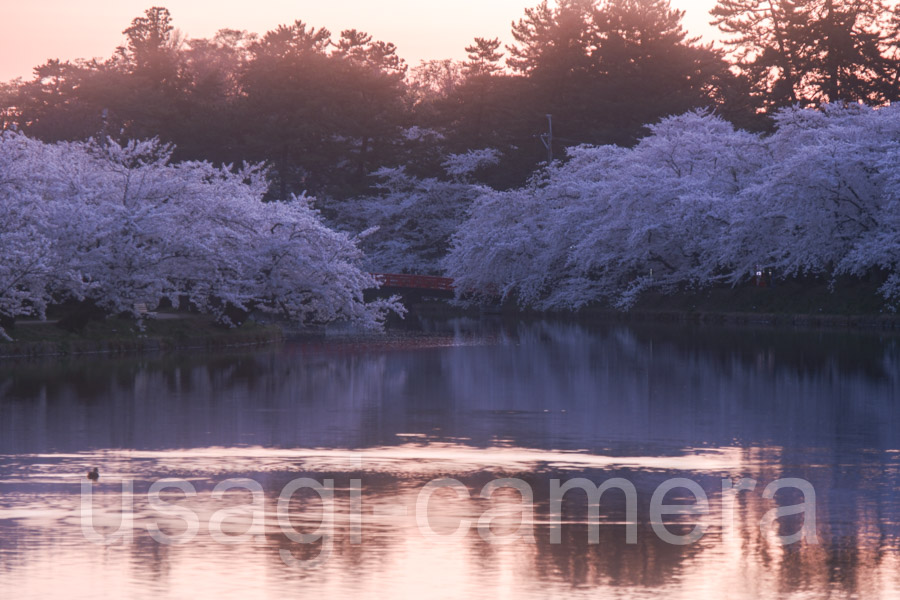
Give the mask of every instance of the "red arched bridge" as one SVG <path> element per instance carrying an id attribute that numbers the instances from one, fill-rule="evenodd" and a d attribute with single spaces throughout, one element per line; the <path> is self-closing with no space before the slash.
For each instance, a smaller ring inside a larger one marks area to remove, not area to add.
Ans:
<path id="1" fill-rule="evenodd" d="M 387 288 L 398 290 L 416 291 L 425 292 L 442 292 L 442 295 L 453 294 L 454 290 L 454 280 L 450 278 L 436 276 L 409 274 L 395 274 L 371 273 L 381 284 L 382 289 Z"/>
<path id="2" fill-rule="evenodd" d="M 415 302 L 425 297 L 440 298 L 453 298 L 456 293 L 455 281 L 451 278 L 427 275 L 371 273 L 381 284 L 380 290 L 367 290 L 367 294 L 378 296 L 384 294 L 399 294 L 409 301 Z M 493 286 L 490 286 L 487 293 L 474 294 L 471 290 L 466 289 L 462 290 L 462 295 L 467 296 L 472 295 L 481 296 L 482 301 L 492 299 L 488 304 L 498 304 L 502 301 L 499 294 L 495 292 Z"/>

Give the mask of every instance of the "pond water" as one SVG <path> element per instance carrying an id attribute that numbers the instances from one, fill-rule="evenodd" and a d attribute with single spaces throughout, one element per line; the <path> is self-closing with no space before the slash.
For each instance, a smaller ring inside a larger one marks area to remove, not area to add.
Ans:
<path id="1" fill-rule="evenodd" d="M 441 322 L 423 321 L 383 336 L 333 337 L 250 351 L 0 363 L 0 598 L 494 598 L 897 598 L 900 587 L 900 345 L 894 336 L 825 332 L 461 319 Z M 553 503 L 559 485 L 617 483 L 595 503 L 579 488 Z M 666 504 L 684 504 L 695 513 L 653 517 L 655 494 Z M 766 487 L 789 479 L 797 484 L 767 496 Z M 799 514 L 770 518 L 772 509 L 791 507 Z M 94 466 L 101 472 L 97 483 L 84 476 Z"/>

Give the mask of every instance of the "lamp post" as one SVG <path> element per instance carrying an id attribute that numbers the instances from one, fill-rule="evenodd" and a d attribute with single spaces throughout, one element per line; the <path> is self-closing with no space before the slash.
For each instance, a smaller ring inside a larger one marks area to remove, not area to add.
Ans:
<path id="1" fill-rule="evenodd" d="M 546 116 L 548 120 L 548 133 L 541 134 L 540 138 L 548 153 L 548 164 L 553 163 L 553 129 L 552 114 L 547 114 Z"/>

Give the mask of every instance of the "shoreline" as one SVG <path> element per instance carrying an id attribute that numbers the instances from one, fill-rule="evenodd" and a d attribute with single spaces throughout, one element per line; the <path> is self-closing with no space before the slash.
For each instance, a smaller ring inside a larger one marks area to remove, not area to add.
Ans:
<path id="1" fill-rule="evenodd" d="M 587 323 L 614 323 L 728 325 L 743 327 L 761 326 L 776 329 L 817 330 L 845 330 L 871 333 L 900 331 L 900 314 L 818 314 L 638 309 L 625 312 L 607 308 L 591 307 L 575 312 L 543 312 L 518 309 L 514 307 L 459 307 L 443 301 L 410 305 L 408 318 L 416 315 L 433 318 L 459 318 L 556 319 Z M 183 331 L 173 330 L 170 323 L 167 332 L 153 332 L 153 325 L 161 322 L 147 320 L 148 332 L 131 336 L 113 335 L 102 336 L 69 334 L 63 339 L 31 339 L 0 342 L 0 360 L 96 355 L 115 356 L 128 354 L 165 353 L 195 349 L 203 350 L 266 346 L 308 337 L 325 337 L 324 329 L 304 332 L 280 324 L 249 322 L 239 329 L 192 331 L 187 326 Z M 19 327 L 53 327 L 50 323 L 31 323 Z"/>
<path id="2" fill-rule="evenodd" d="M 775 313 L 688 311 L 667 311 L 637 310 L 625 313 L 618 313 L 614 311 L 594 311 L 590 309 L 585 313 L 606 320 L 616 320 L 628 322 L 669 322 L 711 324 L 726 324 L 746 326 L 763 325 L 774 327 L 791 327 L 801 329 L 845 329 L 867 331 L 900 330 L 900 315 L 872 315 L 860 314 L 856 315 Z"/>
<path id="3" fill-rule="evenodd" d="M 522 310 L 514 307 L 487 307 L 463 308 L 444 303 L 432 302 L 410 306 L 410 313 L 437 318 L 451 318 L 455 316 L 465 316 L 476 317 L 489 316 L 524 319 L 549 318 L 588 323 L 596 322 L 651 323 L 686 323 L 710 325 L 723 324 L 742 326 L 757 326 L 761 325 L 778 328 L 853 330 L 862 331 L 885 331 L 900 330 L 900 313 L 875 314 L 791 313 L 699 310 L 658 309 L 642 308 L 625 311 L 602 307 L 588 307 L 575 312 Z"/>
<path id="4" fill-rule="evenodd" d="M 240 328 L 229 330 L 214 327 L 207 318 L 190 318 L 174 320 L 145 320 L 145 331 L 136 331 L 137 322 L 112 317 L 103 322 L 92 322 L 81 335 L 61 330 L 49 322 L 29 322 L 18 324 L 12 335 L 26 333 L 13 341 L 0 341 L 0 361 L 47 357 L 63 357 L 92 355 L 117 356 L 130 354 L 163 353 L 195 349 L 233 348 L 245 346 L 262 346 L 280 343 L 284 338 L 283 328 L 274 325 L 249 322 Z"/>

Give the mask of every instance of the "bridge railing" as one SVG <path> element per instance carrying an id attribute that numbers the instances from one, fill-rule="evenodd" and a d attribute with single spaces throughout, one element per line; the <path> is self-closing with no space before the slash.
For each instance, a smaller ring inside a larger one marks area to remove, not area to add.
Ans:
<path id="1" fill-rule="evenodd" d="M 383 287 L 388 287 L 448 291 L 452 292 L 454 289 L 454 280 L 450 278 L 435 276 L 407 274 L 394 274 L 372 273 L 373 276 L 380 282 Z"/>

